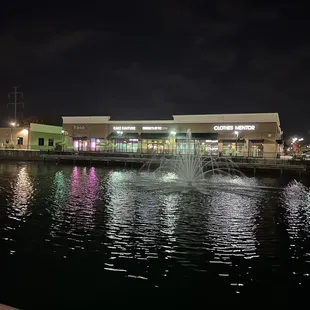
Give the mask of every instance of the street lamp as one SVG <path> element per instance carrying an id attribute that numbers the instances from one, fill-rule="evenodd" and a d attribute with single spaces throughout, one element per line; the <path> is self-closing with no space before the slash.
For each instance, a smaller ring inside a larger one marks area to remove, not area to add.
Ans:
<path id="1" fill-rule="evenodd" d="M 10 140 L 12 143 L 13 139 L 13 127 L 16 127 L 16 122 L 12 122 L 10 123 L 11 129 L 11 135 Z"/>
<path id="2" fill-rule="evenodd" d="M 67 135 L 67 131 L 63 130 L 61 130 L 62 138 L 62 151 L 64 151 L 65 147 L 65 146 L 66 140 L 65 142 L 66 138 L 65 140 L 65 135 Z"/>

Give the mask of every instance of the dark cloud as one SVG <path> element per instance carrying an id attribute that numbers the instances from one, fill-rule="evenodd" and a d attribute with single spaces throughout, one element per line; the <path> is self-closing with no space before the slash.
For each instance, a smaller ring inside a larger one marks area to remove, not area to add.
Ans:
<path id="1" fill-rule="evenodd" d="M 108 2 L 94 2 L 93 6 L 83 5 L 83 8 L 64 4 L 61 9 L 51 6 L 48 11 L 36 7 L 31 12 L 23 5 L 29 16 L 22 12 L 9 18 L 4 16 L 0 21 L 4 27 L 0 38 L 2 89 L 4 96 L 9 90 L 8 80 L 18 79 L 33 107 L 29 114 L 46 113 L 41 101 L 52 106 L 56 118 L 63 114 L 109 114 L 121 117 L 161 117 L 176 113 L 210 113 L 279 112 L 286 131 L 305 130 L 308 122 L 306 115 L 309 111 L 306 104 L 309 100 L 309 38 L 306 30 L 309 26 L 306 10 L 299 5 L 275 2 L 230 0 L 205 1 L 157 0 L 153 1 Z M 302 115 L 291 118 L 294 113 Z"/>
<path id="2" fill-rule="evenodd" d="M 39 53 L 45 56 L 52 57 L 60 55 L 64 53 L 73 49 L 77 48 L 85 43 L 89 39 L 96 34 L 90 31 L 81 30 L 72 32 L 64 33 L 51 37 L 42 47 Z"/>
<path id="3" fill-rule="evenodd" d="M 1 52 L 0 65 L 0 69 L 3 70 L 12 76 L 20 76 L 24 74 L 33 73 L 33 70 L 42 69 L 56 61 L 65 53 L 72 51 L 81 46 L 96 35 L 95 31 L 85 30 L 75 30 L 69 31 L 65 29 L 55 33 L 50 32 L 52 24 L 45 24 L 41 25 L 43 29 L 36 29 L 34 24 L 30 24 L 21 30 L 16 27 L 7 29 L 7 31 L 0 36 L 0 48 Z M 35 28 L 39 35 L 32 38 L 28 36 Z M 25 32 L 25 36 L 21 35 Z"/>

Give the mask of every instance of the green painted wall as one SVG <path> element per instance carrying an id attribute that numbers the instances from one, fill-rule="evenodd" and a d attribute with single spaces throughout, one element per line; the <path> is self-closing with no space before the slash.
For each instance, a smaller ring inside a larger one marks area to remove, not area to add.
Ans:
<path id="1" fill-rule="evenodd" d="M 62 141 L 62 134 L 49 133 L 43 132 L 31 132 L 30 141 L 30 148 L 33 149 L 47 150 L 49 149 L 51 150 L 55 148 L 56 144 L 57 143 L 61 143 Z M 44 140 L 44 146 L 39 146 L 39 138 L 43 138 Z M 54 140 L 54 144 L 53 146 L 49 146 L 49 139 L 53 139 Z"/>
<path id="2" fill-rule="evenodd" d="M 44 150 L 50 150 L 54 149 L 57 143 L 61 143 L 63 138 L 62 131 L 62 127 L 58 126 L 54 126 L 42 124 L 35 124 L 31 123 L 30 125 L 29 142 L 29 148 L 31 149 Z M 44 145 L 39 145 L 39 138 L 43 138 L 44 140 Z M 49 146 L 49 139 L 53 139 L 53 146 Z"/>

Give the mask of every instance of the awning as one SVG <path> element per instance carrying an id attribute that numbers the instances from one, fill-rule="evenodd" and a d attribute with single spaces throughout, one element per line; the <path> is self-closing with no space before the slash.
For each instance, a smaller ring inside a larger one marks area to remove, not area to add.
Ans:
<path id="1" fill-rule="evenodd" d="M 249 140 L 249 142 L 254 143 L 260 144 L 264 143 L 264 139 L 258 139 L 256 140 Z"/>
<path id="2" fill-rule="evenodd" d="M 112 134 L 111 132 L 107 138 L 109 140 L 114 140 L 131 139 L 139 139 L 139 134 L 137 133 L 124 132 L 121 134 L 116 133 L 118 132 L 112 132 Z"/>
<path id="3" fill-rule="evenodd" d="M 216 133 L 191 133 L 191 138 L 194 140 L 218 140 L 218 134 Z M 177 134 L 176 135 L 176 139 L 186 139 L 186 133 L 179 133 Z"/>
<path id="4" fill-rule="evenodd" d="M 240 143 L 245 143 L 245 139 L 221 139 L 222 142 L 233 143 L 237 143 L 235 142 Z"/>
<path id="5" fill-rule="evenodd" d="M 154 133 L 141 133 L 140 138 L 141 139 L 151 139 L 149 140 L 158 139 L 163 139 L 165 140 L 169 138 L 169 133 L 161 133 L 158 132 Z"/>
<path id="6" fill-rule="evenodd" d="M 83 136 L 79 137 L 80 136 L 76 136 L 71 139 L 76 140 L 88 140 L 88 137 L 87 136 Z"/>

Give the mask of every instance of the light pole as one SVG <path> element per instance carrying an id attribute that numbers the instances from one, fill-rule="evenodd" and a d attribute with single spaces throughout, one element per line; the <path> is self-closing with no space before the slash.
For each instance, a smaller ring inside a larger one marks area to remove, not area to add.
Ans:
<path id="1" fill-rule="evenodd" d="M 16 127 L 16 122 L 12 122 L 10 123 L 11 129 L 10 143 L 11 142 L 13 142 L 13 128 Z"/>
<path id="2" fill-rule="evenodd" d="M 64 152 L 66 142 L 65 135 L 68 133 L 64 130 L 61 130 L 62 136 L 62 151 Z"/>
<path id="3" fill-rule="evenodd" d="M 63 130 L 61 130 L 62 136 L 62 145 L 61 143 L 62 147 L 62 153 L 64 150 L 64 135 L 65 131 Z"/>

